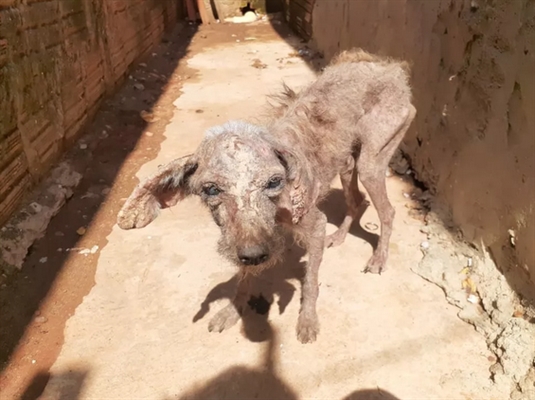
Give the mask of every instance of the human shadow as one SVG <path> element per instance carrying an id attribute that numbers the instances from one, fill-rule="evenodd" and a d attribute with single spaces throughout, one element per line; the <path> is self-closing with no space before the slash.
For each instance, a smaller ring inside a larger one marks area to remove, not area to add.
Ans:
<path id="1" fill-rule="evenodd" d="M 88 371 L 84 369 L 69 369 L 68 371 L 56 375 L 52 375 L 48 372 L 43 371 L 36 373 L 31 382 L 21 396 L 19 400 L 77 400 L 80 396 L 85 381 L 88 375 Z"/>
<path id="2" fill-rule="evenodd" d="M 341 400 L 402 400 L 383 389 L 377 388 L 376 389 L 372 389 L 356 390 Z"/>
<path id="3" fill-rule="evenodd" d="M 266 342 L 261 364 L 255 368 L 241 365 L 233 366 L 206 382 L 194 387 L 188 391 L 173 398 L 179 400 L 203 400 L 207 399 L 230 400 L 241 399 L 276 400 L 297 400 L 297 394 L 278 375 L 275 368 L 278 358 L 278 342 L 276 332 L 267 320 L 268 314 L 260 314 L 256 313 L 244 318 L 244 335 L 253 342 Z"/>
<path id="4" fill-rule="evenodd" d="M 249 308 L 245 310 L 242 320 L 244 326 L 251 322 L 254 326 L 255 319 L 250 311 L 254 311 L 259 314 L 268 316 L 271 305 L 275 300 L 275 296 L 278 296 L 278 310 L 279 314 L 283 314 L 286 308 L 292 299 L 296 289 L 289 281 L 292 280 L 301 280 L 304 275 L 304 264 L 301 260 L 305 253 L 305 251 L 295 243 L 294 243 L 286 249 L 284 258 L 273 267 L 264 271 L 258 276 L 251 280 L 251 296 L 249 302 Z M 200 308 L 193 318 L 194 323 L 203 318 L 210 310 L 210 305 L 215 302 L 222 299 L 234 300 L 234 295 L 238 281 L 238 274 L 236 274 L 227 281 L 219 284 L 210 290 L 203 302 L 201 303 Z M 249 324 L 247 328 L 250 332 L 255 331 Z M 292 239 L 288 236 L 287 241 Z"/>

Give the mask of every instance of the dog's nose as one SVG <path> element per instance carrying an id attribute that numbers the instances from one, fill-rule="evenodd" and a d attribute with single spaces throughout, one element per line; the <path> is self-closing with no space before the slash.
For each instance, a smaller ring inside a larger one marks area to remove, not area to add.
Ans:
<path id="1" fill-rule="evenodd" d="M 263 263 L 268 260 L 269 256 L 267 249 L 263 246 L 259 245 L 256 245 L 243 248 L 238 251 L 238 256 L 241 263 L 245 265 L 258 265 Z"/>

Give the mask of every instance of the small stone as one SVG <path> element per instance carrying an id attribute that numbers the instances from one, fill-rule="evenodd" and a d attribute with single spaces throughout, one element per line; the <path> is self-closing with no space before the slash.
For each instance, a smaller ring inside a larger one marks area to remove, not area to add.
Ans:
<path id="1" fill-rule="evenodd" d="M 79 251 L 79 254 L 83 255 L 87 255 L 91 253 L 91 250 L 89 249 L 83 249 Z"/>
<path id="2" fill-rule="evenodd" d="M 42 206 L 39 204 L 35 202 L 32 202 L 30 205 L 31 208 L 37 213 L 38 213 L 42 210 Z"/>
<path id="3" fill-rule="evenodd" d="M 48 259 L 47 257 L 44 257 L 40 258 L 39 262 L 41 263 L 45 263 L 49 260 Z"/>
<path id="4" fill-rule="evenodd" d="M 150 123 L 155 121 L 159 119 L 158 118 L 154 116 L 155 115 L 151 112 L 144 110 L 143 109 L 140 113 L 141 118 L 145 121 Z"/>
<path id="5" fill-rule="evenodd" d="M 63 249 L 62 248 L 58 248 L 57 251 L 58 252 L 63 252 Z"/>
<path id="6" fill-rule="evenodd" d="M 393 175 L 391 170 L 389 169 L 387 169 L 385 173 L 386 178 L 387 177 L 391 177 Z"/>
<path id="7" fill-rule="evenodd" d="M 475 304 L 477 304 L 479 301 L 479 297 L 474 294 L 470 294 L 467 299 L 470 303 Z"/>
<path id="8" fill-rule="evenodd" d="M 86 228 L 84 227 L 79 227 L 81 228 L 77 229 L 76 233 L 81 236 L 85 234 L 86 232 Z"/>
<path id="9" fill-rule="evenodd" d="M 151 137 L 154 135 L 152 132 L 148 131 L 144 134 L 146 134 L 146 136 Z"/>
<path id="10" fill-rule="evenodd" d="M 467 267 L 472 267 L 473 265 L 473 259 L 470 257 L 468 257 L 467 260 Z"/>
<path id="11" fill-rule="evenodd" d="M 32 364 L 36 364 L 36 360 L 32 360 L 31 362 Z"/>
<path id="12" fill-rule="evenodd" d="M 35 318 L 35 322 L 39 324 L 41 324 L 47 322 L 47 318 L 43 316 L 39 316 Z"/>
<path id="13" fill-rule="evenodd" d="M 140 83 L 137 83 L 133 85 L 135 89 L 142 91 L 145 90 L 145 86 L 144 85 Z"/>
<path id="14" fill-rule="evenodd" d="M 510 237 L 510 241 L 512 246 L 515 247 L 516 243 L 516 234 L 514 230 L 510 229 L 509 228 L 508 233 Z"/>
<path id="15" fill-rule="evenodd" d="M 404 192 L 403 195 L 405 198 L 410 198 L 411 197 L 409 193 Z"/>
<path id="16" fill-rule="evenodd" d="M 420 245 L 421 249 L 425 250 L 429 249 L 430 245 L 431 244 L 427 241 L 423 241 Z"/>
<path id="17" fill-rule="evenodd" d="M 87 149 L 88 145 L 84 143 L 81 143 L 79 146 L 79 148 L 83 150 Z"/>
<path id="18" fill-rule="evenodd" d="M 147 64 L 145 63 L 140 63 L 139 66 L 143 68 L 146 68 L 147 66 Z"/>
<path id="19" fill-rule="evenodd" d="M 98 251 L 99 247 L 98 245 L 94 245 L 91 249 L 90 252 L 91 254 L 95 254 Z"/>

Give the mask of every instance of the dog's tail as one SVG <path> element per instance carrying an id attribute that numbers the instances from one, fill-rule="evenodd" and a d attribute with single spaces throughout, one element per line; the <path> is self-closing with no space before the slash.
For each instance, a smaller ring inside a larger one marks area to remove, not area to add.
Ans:
<path id="1" fill-rule="evenodd" d="M 388 57 L 372 54 L 360 48 L 356 48 L 349 50 L 343 51 L 333 58 L 330 64 L 331 66 L 346 63 L 350 63 L 369 62 L 381 64 L 396 64 L 404 70 L 409 75 L 411 71 L 411 65 L 408 61 L 393 59 L 395 58 Z"/>

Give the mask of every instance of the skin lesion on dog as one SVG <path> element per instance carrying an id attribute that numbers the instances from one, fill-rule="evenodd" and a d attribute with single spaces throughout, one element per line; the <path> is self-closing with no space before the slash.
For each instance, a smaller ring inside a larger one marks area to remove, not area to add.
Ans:
<path id="1" fill-rule="evenodd" d="M 379 274 L 385 271 L 388 258 L 388 249 L 395 212 L 387 196 L 385 174 L 389 162 L 416 115 L 409 83 L 409 71 L 406 63 L 373 55 L 360 50 L 350 50 L 337 56 L 316 80 L 298 93 L 285 85 L 281 94 L 274 97 L 269 122 L 261 126 L 242 121 L 231 121 L 210 129 L 194 154 L 179 158 L 164 166 L 137 186 L 118 214 L 118 225 L 123 229 L 143 228 L 157 218 L 161 209 L 173 206 L 189 195 L 198 195 L 211 211 L 214 221 L 222 229 L 217 251 L 240 268 L 240 277 L 234 301 L 218 313 L 209 324 L 209 330 L 221 332 L 238 322 L 249 297 L 249 282 L 251 277 L 272 266 L 282 257 L 284 250 L 284 235 L 289 229 L 310 254 L 302 284 L 301 307 L 297 325 L 297 337 L 303 343 L 315 342 L 319 331 L 319 320 L 316 310 L 318 291 L 318 272 L 325 248 L 342 244 L 365 198 L 357 186 L 359 180 L 366 189 L 380 219 L 381 231 L 378 245 L 363 271 Z M 326 217 L 317 206 L 327 194 L 336 175 L 340 176 L 347 207 L 346 217 L 336 232 L 326 237 Z"/>

